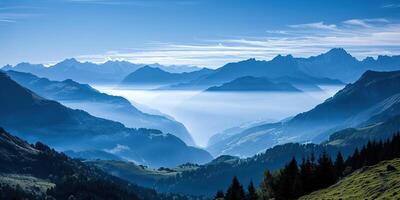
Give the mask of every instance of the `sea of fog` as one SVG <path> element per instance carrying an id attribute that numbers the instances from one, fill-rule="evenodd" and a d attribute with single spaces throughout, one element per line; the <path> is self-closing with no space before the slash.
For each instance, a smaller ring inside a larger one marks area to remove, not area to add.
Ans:
<path id="1" fill-rule="evenodd" d="M 278 92 L 213 92 L 193 91 L 171 90 L 163 90 L 123 89 L 110 86 L 104 86 L 96 85 L 95 88 L 102 92 L 127 98 L 134 105 L 143 111 L 155 114 L 163 113 L 172 117 L 176 120 L 184 124 L 192 135 L 195 141 L 198 145 L 203 147 L 207 145 L 208 139 L 213 135 L 229 128 L 256 121 L 277 121 L 308 110 L 335 94 L 335 93 L 344 86 L 320 86 L 324 91 L 298 93 L 290 92 L 286 93 Z"/>

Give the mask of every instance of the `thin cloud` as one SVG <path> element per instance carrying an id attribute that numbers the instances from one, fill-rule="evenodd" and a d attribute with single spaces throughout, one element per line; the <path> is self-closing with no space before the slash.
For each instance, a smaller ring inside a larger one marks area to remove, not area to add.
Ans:
<path id="1" fill-rule="evenodd" d="M 0 22 L 10 23 L 14 23 L 18 21 L 18 20 L 25 19 L 32 17 L 37 16 L 36 14 L 32 14 L 18 13 L 4 12 L 6 13 L 0 13 Z"/>
<path id="2" fill-rule="evenodd" d="M 294 28 L 302 28 L 300 29 L 308 28 L 313 29 L 330 30 L 336 30 L 337 28 L 335 24 L 326 24 L 322 22 L 318 22 L 314 23 L 300 24 L 293 25 L 289 25 L 289 27 Z"/>
<path id="3" fill-rule="evenodd" d="M 89 4 L 102 5 L 118 5 L 126 4 L 130 3 L 126 1 L 121 1 L 105 0 L 67 0 L 68 2 L 75 3 Z"/>
<path id="4" fill-rule="evenodd" d="M 375 24 L 380 23 L 388 23 L 390 22 L 386 19 L 382 18 L 379 18 L 375 19 L 352 19 L 344 21 L 343 23 L 348 25 L 359 26 L 369 28 L 374 26 Z"/>
<path id="5" fill-rule="evenodd" d="M 127 60 L 132 62 L 149 64 L 154 63 L 188 65 L 194 65 L 210 67 L 218 67 L 228 62 L 233 62 L 245 59 L 252 58 L 263 60 L 271 59 L 279 54 L 290 54 L 300 57 L 306 57 L 318 54 L 334 47 L 342 47 L 358 58 L 361 59 L 367 56 L 376 56 L 380 54 L 395 55 L 400 54 L 400 24 L 391 22 L 385 19 L 352 19 L 339 23 L 329 25 L 321 22 L 315 23 L 298 25 L 284 30 L 276 30 L 275 34 L 271 31 L 264 37 L 235 38 L 235 39 L 228 38 L 220 40 L 203 40 L 195 44 L 152 43 L 145 47 L 132 50 L 116 51 L 112 51 L 101 54 L 85 55 L 78 56 L 79 59 L 86 61 L 104 62 L 108 59 L 118 59 Z M 362 22 L 366 24 L 361 25 L 357 22 Z"/>
<path id="6" fill-rule="evenodd" d="M 382 8 L 400 8 L 400 4 L 386 4 L 388 5 L 383 5 Z"/>
<path id="7" fill-rule="evenodd" d="M 39 16 L 44 14 L 42 14 L 29 12 L 28 11 L 41 9 L 41 7 L 25 6 L 10 6 L 6 7 L 0 7 L 0 23 L 14 23 L 20 20 Z"/>
<path id="8" fill-rule="evenodd" d="M 7 19 L 1 19 L 0 17 L 0 22 L 11 23 L 15 23 L 16 21 L 15 20 Z"/>
<path id="9" fill-rule="evenodd" d="M 187 6 L 191 6 L 196 5 L 200 3 L 200 1 L 196 0 L 174 0 L 170 1 L 152 0 L 153 1 L 147 0 L 66 0 L 66 2 L 73 3 L 87 4 L 98 5 L 125 5 L 143 7 L 158 8 L 162 8 L 166 5 Z"/>

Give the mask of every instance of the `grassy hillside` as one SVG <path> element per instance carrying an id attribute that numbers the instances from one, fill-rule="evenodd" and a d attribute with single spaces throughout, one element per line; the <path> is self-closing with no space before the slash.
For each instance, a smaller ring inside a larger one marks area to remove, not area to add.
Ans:
<path id="1" fill-rule="evenodd" d="M 344 199 L 400 199 L 400 158 L 396 159 L 387 161 L 383 161 L 374 166 L 366 167 L 356 171 L 334 185 L 328 188 L 317 191 L 303 197 L 299 198 L 303 200 L 312 199 Z M 394 168 L 390 169 L 392 165 Z"/>
<path id="2" fill-rule="evenodd" d="M 131 162 L 120 161 L 112 160 L 92 160 L 90 161 L 85 161 L 85 163 L 94 165 L 102 170 L 120 178 L 134 182 L 142 186 L 149 187 L 153 187 L 156 182 L 163 178 L 174 177 L 180 173 L 197 169 L 199 166 L 195 164 L 188 164 L 180 165 L 174 168 L 163 168 L 156 169 L 150 168 L 146 166 L 141 165 L 137 165 Z"/>
<path id="3" fill-rule="evenodd" d="M 48 189 L 55 187 L 55 184 L 50 182 L 47 180 L 41 179 L 31 176 L 27 175 L 15 174 L 0 174 L 0 185 L 7 185 L 15 189 L 18 185 L 22 190 L 27 192 L 28 193 L 37 195 L 41 196 L 45 194 Z"/>

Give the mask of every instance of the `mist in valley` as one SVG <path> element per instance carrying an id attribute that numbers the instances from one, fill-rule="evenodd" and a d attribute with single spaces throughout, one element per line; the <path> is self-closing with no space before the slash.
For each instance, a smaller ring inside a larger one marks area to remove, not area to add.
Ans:
<path id="1" fill-rule="evenodd" d="M 123 96 L 138 108 L 145 112 L 156 114 L 162 113 L 167 115 L 184 124 L 189 131 L 198 146 L 205 147 L 210 137 L 229 128 L 239 126 L 245 123 L 250 123 L 263 121 L 272 122 L 280 120 L 308 110 L 330 97 L 344 86 L 340 85 L 333 85 L 321 86 L 322 91 L 304 92 L 207 92 L 196 90 L 155 90 L 132 88 L 120 88 L 112 86 L 96 85 L 94 87 L 100 91 L 113 95 Z M 122 118 L 125 116 L 112 116 L 119 114 L 112 111 L 116 108 L 110 107 L 109 112 L 102 111 L 98 111 L 95 105 L 85 103 L 73 102 L 62 102 L 73 108 L 86 109 L 89 113 L 106 118 Z"/>

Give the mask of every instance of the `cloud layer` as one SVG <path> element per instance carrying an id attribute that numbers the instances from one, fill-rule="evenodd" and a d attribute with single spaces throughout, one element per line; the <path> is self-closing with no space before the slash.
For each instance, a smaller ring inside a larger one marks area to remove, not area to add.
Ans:
<path id="1" fill-rule="evenodd" d="M 265 37 L 246 37 L 228 38 L 216 40 L 202 40 L 195 44 L 155 43 L 151 43 L 144 47 L 134 49 L 119 51 L 111 51 L 100 54 L 86 55 L 81 55 L 77 57 L 81 60 L 99 62 L 103 62 L 107 60 L 126 60 L 137 63 L 185 64 L 190 65 L 196 65 L 210 67 L 218 67 L 228 62 L 236 61 L 250 58 L 263 59 L 270 59 L 278 54 L 290 54 L 301 57 L 305 57 L 318 54 L 334 47 L 343 47 L 353 55 L 361 59 L 367 56 L 375 56 L 383 54 L 392 55 L 396 55 L 400 54 L 400 24 L 386 19 L 381 18 L 377 19 L 349 19 L 337 24 L 330 24 L 323 22 L 317 22 L 302 24 L 288 25 L 284 30 L 270 30 L 265 32 Z"/>

